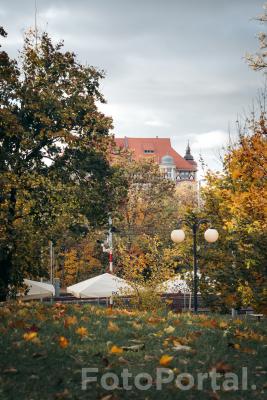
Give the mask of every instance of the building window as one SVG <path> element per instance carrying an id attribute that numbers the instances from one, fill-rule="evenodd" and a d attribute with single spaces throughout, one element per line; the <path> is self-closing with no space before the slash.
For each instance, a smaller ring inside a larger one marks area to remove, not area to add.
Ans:
<path id="1" fill-rule="evenodd" d="M 178 171 L 177 178 L 175 179 L 180 180 L 194 180 L 195 178 L 195 174 L 194 172 L 186 171 Z"/>
<path id="2" fill-rule="evenodd" d="M 148 154 L 153 154 L 154 152 L 154 150 L 149 149 L 151 150 L 147 149 L 143 151 L 145 152 L 143 153 Z"/>

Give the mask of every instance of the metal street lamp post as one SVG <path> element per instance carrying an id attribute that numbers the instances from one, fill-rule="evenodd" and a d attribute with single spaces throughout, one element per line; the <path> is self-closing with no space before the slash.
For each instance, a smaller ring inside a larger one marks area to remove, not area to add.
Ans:
<path id="1" fill-rule="evenodd" d="M 195 217 L 190 221 L 186 219 L 182 219 L 178 220 L 178 225 L 179 229 L 173 230 L 171 233 L 171 238 L 174 243 L 181 243 L 185 239 L 185 235 L 184 231 L 179 227 L 183 224 L 189 227 L 192 231 L 193 235 L 193 269 L 194 291 L 194 312 L 197 313 L 198 311 L 198 277 L 197 273 L 198 271 L 197 248 L 197 235 L 200 225 L 210 223 L 207 219 L 200 219 Z M 217 230 L 213 228 L 209 228 L 204 232 L 204 237 L 207 242 L 212 243 L 216 242 L 219 236 Z"/>

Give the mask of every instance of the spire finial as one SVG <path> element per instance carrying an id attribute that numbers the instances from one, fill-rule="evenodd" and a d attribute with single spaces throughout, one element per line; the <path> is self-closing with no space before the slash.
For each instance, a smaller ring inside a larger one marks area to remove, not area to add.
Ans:
<path id="1" fill-rule="evenodd" d="M 191 153 L 191 150 L 189 140 L 188 141 L 187 147 L 186 149 L 186 153 L 184 158 L 188 161 L 193 161 L 194 159 Z"/>

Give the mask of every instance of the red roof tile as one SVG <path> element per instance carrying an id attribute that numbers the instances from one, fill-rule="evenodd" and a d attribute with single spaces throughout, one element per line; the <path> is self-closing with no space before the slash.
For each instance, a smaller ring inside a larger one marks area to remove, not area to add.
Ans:
<path id="1" fill-rule="evenodd" d="M 162 156 L 169 155 L 173 157 L 176 168 L 183 170 L 196 171 L 197 168 L 196 165 L 192 165 L 181 156 L 172 148 L 170 138 L 134 138 L 127 137 L 123 138 L 115 138 L 116 145 L 122 148 L 126 148 L 133 152 L 133 156 L 136 161 L 142 158 L 149 158 L 154 157 L 156 162 L 160 163 Z M 150 150 L 154 153 L 144 153 L 145 150 Z"/>

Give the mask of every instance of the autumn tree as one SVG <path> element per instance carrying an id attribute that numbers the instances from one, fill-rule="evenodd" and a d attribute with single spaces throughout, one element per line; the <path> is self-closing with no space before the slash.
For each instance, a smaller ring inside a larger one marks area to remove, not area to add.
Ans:
<path id="1" fill-rule="evenodd" d="M 224 172 L 218 175 L 210 173 L 207 178 L 208 182 L 204 192 L 205 207 L 207 214 L 212 215 L 222 229 L 220 240 L 220 247 L 214 255 L 214 259 L 210 259 L 205 266 L 205 274 L 208 279 L 202 287 L 204 295 L 208 294 L 213 297 L 215 303 L 221 303 L 228 307 L 252 306 L 256 309 L 266 311 L 267 269 L 266 253 L 267 241 L 267 140 L 266 113 L 262 111 L 258 120 L 253 116 L 248 121 L 244 131 L 240 132 L 239 141 L 235 146 L 230 146 L 224 160 Z"/>
<path id="2" fill-rule="evenodd" d="M 149 236 L 144 234 L 137 237 L 132 244 L 130 249 L 122 239 L 118 240 L 117 245 L 117 254 L 116 261 L 117 271 L 122 277 L 128 281 L 132 289 L 131 293 L 132 301 L 139 309 L 155 309 L 161 307 L 162 303 L 160 295 L 162 283 L 175 275 L 175 257 L 176 253 L 174 248 L 163 243 L 157 235 Z M 126 292 L 125 295 L 130 294 Z"/>
<path id="3" fill-rule="evenodd" d="M 74 53 L 63 51 L 63 43 L 54 45 L 46 32 L 39 37 L 36 45 L 34 34 L 30 33 L 25 36 L 24 46 L 18 61 L 11 59 L 5 51 L 0 51 L 0 74 L 1 78 L 0 91 L 0 170 L 1 174 L 0 185 L 0 227 L 0 285 L 1 299 L 5 299 L 10 287 L 19 285 L 26 274 L 32 276 L 42 276 L 46 269 L 42 262 L 42 254 L 43 248 L 51 237 L 58 238 L 65 232 L 80 231 L 86 228 L 100 224 L 105 220 L 107 213 L 115 207 L 118 190 L 112 183 L 113 171 L 108 162 L 106 152 L 110 142 L 109 131 L 112 125 L 112 120 L 101 113 L 97 107 L 97 103 L 105 101 L 99 89 L 99 82 L 104 76 L 103 72 L 91 67 L 80 64 Z M 5 30 L 1 29 L 2 38 L 6 36 Z"/>

